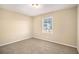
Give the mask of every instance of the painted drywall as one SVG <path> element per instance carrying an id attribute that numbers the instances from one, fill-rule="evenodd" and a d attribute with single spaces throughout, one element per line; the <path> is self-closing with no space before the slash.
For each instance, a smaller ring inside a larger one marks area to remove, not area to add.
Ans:
<path id="1" fill-rule="evenodd" d="M 0 9 L 0 46 L 4 45 L 15 42 L 29 38 L 33 37 L 32 36 L 32 21 L 31 17 L 23 15 L 24 14 L 19 14 L 19 13 L 8 11 L 9 10 Z"/>
<path id="2" fill-rule="evenodd" d="M 33 31 L 33 37 L 45 40 L 57 43 L 69 46 L 74 47 L 78 46 L 77 45 L 77 41 L 76 43 L 77 39 L 77 25 L 76 27 L 77 21 L 77 8 L 76 7 L 72 7 L 74 8 L 60 10 L 60 11 L 51 12 L 46 14 L 35 16 L 33 19 L 33 28 L 34 26 Z M 46 33 L 42 32 L 42 19 L 47 16 L 52 16 L 54 20 L 54 25 L 53 23 L 54 27 L 54 28 L 52 32 L 48 33 Z"/>
<path id="3" fill-rule="evenodd" d="M 77 7 L 77 49 L 79 53 L 79 4 Z"/>

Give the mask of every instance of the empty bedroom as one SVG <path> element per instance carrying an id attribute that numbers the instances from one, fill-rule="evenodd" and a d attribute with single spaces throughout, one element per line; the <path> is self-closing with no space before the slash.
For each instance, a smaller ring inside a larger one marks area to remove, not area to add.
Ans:
<path id="1" fill-rule="evenodd" d="M 78 33 L 79 28 L 78 24 L 79 22 L 79 6 L 76 4 L 0 4 L 0 54 L 78 54 L 79 50 L 79 36 L 78 38 L 79 32 Z"/>

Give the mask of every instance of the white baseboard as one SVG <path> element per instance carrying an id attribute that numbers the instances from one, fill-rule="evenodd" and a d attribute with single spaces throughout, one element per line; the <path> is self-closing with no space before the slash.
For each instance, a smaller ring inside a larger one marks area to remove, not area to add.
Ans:
<path id="1" fill-rule="evenodd" d="M 54 41 L 47 40 L 43 38 L 35 36 L 33 37 L 35 38 L 47 41 L 59 44 L 71 47 L 76 48 L 78 47 L 71 45 L 68 45 L 70 44 L 61 43 Z"/>
<path id="2" fill-rule="evenodd" d="M 78 47 L 74 46 L 67 44 L 61 43 L 54 41 L 47 40 L 43 38 L 35 36 L 33 36 L 35 38 L 47 41 L 52 42 L 59 44 L 68 46 L 76 48 Z M 4 44 L 0 44 L 0 46 L 2 46 L 10 44 L 21 41 L 27 39 L 32 38 L 32 36 L 25 36 L 27 37 L 22 38 L 22 39 L 10 42 Z"/>
<path id="3" fill-rule="evenodd" d="M 27 36 L 23 38 L 22 39 L 10 42 L 4 44 L 0 44 L 0 46 L 2 46 L 10 44 L 17 42 L 28 39 L 32 38 L 32 36 Z"/>

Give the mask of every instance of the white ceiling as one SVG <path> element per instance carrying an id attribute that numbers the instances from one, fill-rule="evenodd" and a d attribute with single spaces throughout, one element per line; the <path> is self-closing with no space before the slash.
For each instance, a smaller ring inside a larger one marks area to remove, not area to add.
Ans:
<path id="1" fill-rule="evenodd" d="M 34 8 L 32 7 L 28 4 L 2 4 L 1 3 L 0 8 L 8 9 L 7 10 L 18 12 L 29 16 L 34 16 L 46 13 L 51 12 L 58 10 L 70 8 L 77 6 L 74 4 L 41 4 L 40 8 Z"/>

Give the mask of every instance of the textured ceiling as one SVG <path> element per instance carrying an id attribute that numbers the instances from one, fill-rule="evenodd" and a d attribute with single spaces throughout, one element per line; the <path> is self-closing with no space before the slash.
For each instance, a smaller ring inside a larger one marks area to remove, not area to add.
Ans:
<path id="1" fill-rule="evenodd" d="M 34 8 L 29 5 L 31 4 L 2 4 L 1 3 L 0 8 L 8 9 L 7 10 L 18 12 L 29 16 L 34 16 L 46 13 L 55 11 L 63 9 L 71 8 L 77 6 L 74 4 L 42 4 L 41 3 L 40 8 Z"/>

